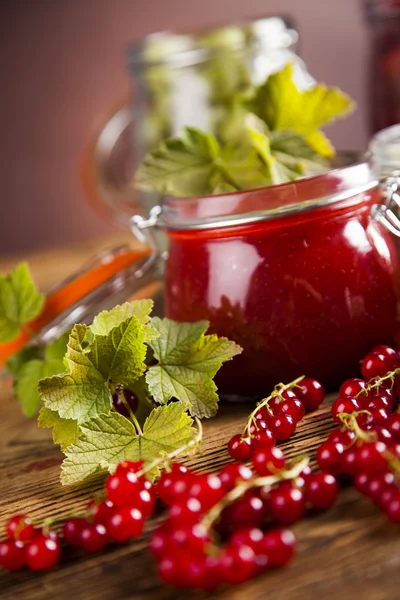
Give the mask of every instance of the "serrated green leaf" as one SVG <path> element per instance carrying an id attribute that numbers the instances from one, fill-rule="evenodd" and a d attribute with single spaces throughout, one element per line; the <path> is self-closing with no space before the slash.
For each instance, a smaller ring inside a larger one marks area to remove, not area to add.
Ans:
<path id="1" fill-rule="evenodd" d="M 135 316 L 142 325 L 145 325 L 150 319 L 150 314 L 153 308 L 154 302 L 150 299 L 142 299 L 124 303 L 123 305 L 118 305 L 109 311 L 102 311 L 95 317 L 90 328 L 94 335 L 108 335 L 112 329 L 120 325 L 130 317 Z"/>
<path id="2" fill-rule="evenodd" d="M 54 443 L 60 445 L 61 450 L 64 451 L 78 440 L 79 430 L 78 422 L 76 420 L 68 419 L 64 419 L 59 416 L 58 412 L 53 411 L 43 406 L 39 413 L 38 426 L 42 428 L 53 428 L 52 434 Z"/>
<path id="3" fill-rule="evenodd" d="M 344 116 L 353 110 L 355 105 L 350 97 L 337 88 L 329 87 L 319 83 L 304 92 L 299 90 L 293 80 L 293 64 L 288 64 L 284 69 L 270 76 L 263 85 L 257 87 L 252 97 L 247 103 L 248 108 L 262 119 L 267 125 L 270 130 L 291 130 L 303 134 L 310 145 L 320 154 L 324 156 L 331 156 L 333 152 L 332 146 L 328 143 L 326 138 L 316 134 L 319 128 L 326 125 L 336 119 Z"/>
<path id="4" fill-rule="evenodd" d="M 62 467 L 62 473 L 61 480 L 63 484 L 70 484 L 83 479 L 95 472 L 102 469 L 112 470 L 118 463 L 124 460 L 137 460 L 142 459 L 149 461 L 178 449 L 185 445 L 194 437 L 193 420 L 187 414 L 183 406 L 177 403 L 173 403 L 165 407 L 159 407 L 153 410 L 143 426 L 143 435 L 138 436 L 132 423 L 120 414 L 112 412 L 107 415 L 102 415 L 81 425 L 81 433 L 77 442 L 68 448 Z"/>
<path id="5" fill-rule="evenodd" d="M 215 137 L 211 134 L 202 132 L 193 128 L 186 127 L 181 138 L 171 138 L 164 141 L 151 153 L 144 159 L 135 176 L 135 186 L 139 189 L 145 191 L 156 191 L 166 194 L 171 194 L 176 196 L 199 195 L 210 193 L 209 181 L 214 171 L 214 162 L 219 154 L 219 145 Z"/>
<path id="6" fill-rule="evenodd" d="M 138 380 L 144 372 L 146 368 L 145 361 L 146 354 L 145 335 L 143 330 L 143 326 L 135 316 L 131 316 L 116 327 L 110 330 L 107 335 L 96 335 L 87 355 L 88 359 L 102 375 L 105 381 L 111 380 L 128 387 Z"/>
<path id="7" fill-rule="evenodd" d="M 9 275 L 5 276 L 0 275 L 0 342 L 4 343 L 13 340 L 19 335 L 22 325 L 31 321 L 41 312 L 44 302 L 44 296 L 38 292 L 29 271 L 29 269 L 26 263 L 20 263 Z"/>
<path id="8" fill-rule="evenodd" d="M 70 372 L 62 375 L 45 378 L 39 382 L 39 393 L 46 407 L 53 411 L 57 411 L 62 418 L 76 420 L 83 422 L 96 415 L 110 411 L 112 402 L 110 392 L 102 374 L 91 361 L 86 348 L 84 347 L 88 331 L 88 326 L 79 324 L 74 326 L 69 338 L 66 360 Z"/>
<path id="9" fill-rule="evenodd" d="M 30 418 L 36 417 L 41 401 L 38 389 L 38 383 L 40 379 L 54 375 L 63 371 L 63 362 L 59 359 L 50 359 L 46 361 L 35 359 L 22 365 L 18 372 L 14 387 L 15 395 L 20 402 L 24 414 Z"/>
<path id="10" fill-rule="evenodd" d="M 240 347 L 225 338 L 218 338 L 214 335 L 203 336 L 208 326 L 208 321 L 202 321 L 195 323 L 176 323 L 168 319 L 153 318 L 152 325 L 160 332 L 160 337 L 151 344 L 156 358 L 159 364 L 149 368 L 146 374 L 146 379 L 150 392 L 158 403 L 165 404 L 173 398 L 179 399 L 188 409 L 192 415 L 200 417 L 212 417 L 217 411 L 218 403 L 217 388 L 212 379 L 223 363 L 243 351 Z"/>

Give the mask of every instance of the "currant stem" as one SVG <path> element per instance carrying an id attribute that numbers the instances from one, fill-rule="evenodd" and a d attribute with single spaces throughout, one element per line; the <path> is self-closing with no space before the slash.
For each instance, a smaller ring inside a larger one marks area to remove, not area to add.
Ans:
<path id="1" fill-rule="evenodd" d="M 203 430 L 201 422 L 196 416 L 195 418 L 197 429 L 197 433 L 188 443 L 181 447 L 177 449 L 154 460 L 146 465 L 147 466 L 137 473 L 137 477 L 144 475 L 156 467 L 164 463 L 168 462 L 172 460 L 179 455 L 184 453 L 189 450 L 196 447 L 201 443 L 203 435 Z"/>
<path id="2" fill-rule="evenodd" d="M 395 377 L 400 374 L 400 368 L 397 368 L 392 371 L 390 371 L 385 375 L 381 377 L 376 377 L 369 380 L 366 387 L 358 392 L 355 396 L 355 398 L 363 394 L 367 394 L 374 389 L 378 389 L 382 383 L 390 379 L 393 387 Z"/>
<path id="3" fill-rule="evenodd" d="M 309 457 L 305 455 L 294 460 L 290 468 L 279 472 L 275 475 L 253 478 L 246 481 L 242 481 L 238 484 L 229 492 L 225 495 L 223 499 L 214 506 L 206 515 L 202 520 L 202 524 L 209 533 L 225 508 L 240 498 L 250 489 L 268 486 L 271 487 L 275 484 L 285 480 L 296 479 L 309 463 Z"/>
<path id="4" fill-rule="evenodd" d="M 303 375 L 298 378 L 287 384 L 278 384 L 267 398 L 265 398 L 258 403 L 257 403 L 256 407 L 252 412 L 249 417 L 244 430 L 244 434 L 250 437 L 250 427 L 253 421 L 256 422 L 255 417 L 257 413 L 261 408 L 266 407 L 268 408 L 268 405 L 271 399 L 278 396 L 281 396 L 284 391 L 291 389 L 295 387 L 303 380 L 305 376 Z"/>
<path id="5" fill-rule="evenodd" d="M 356 438 L 366 442 L 375 441 L 377 435 L 373 432 L 369 432 L 362 430 L 357 421 L 357 417 L 362 414 L 371 415 L 370 411 L 366 410 L 361 410 L 350 413 L 340 413 L 337 415 L 340 419 L 346 428 L 352 431 L 356 434 Z"/>

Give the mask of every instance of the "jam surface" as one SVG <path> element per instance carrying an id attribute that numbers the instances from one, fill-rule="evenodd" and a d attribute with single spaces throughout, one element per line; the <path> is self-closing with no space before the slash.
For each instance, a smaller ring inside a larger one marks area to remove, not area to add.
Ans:
<path id="1" fill-rule="evenodd" d="M 400 292 L 399 262 L 396 238 L 371 218 L 370 207 L 379 201 L 376 194 L 368 193 L 358 197 L 350 206 L 340 203 L 244 226 L 204 231 L 169 232 L 170 247 L 166 270 L 166 313 L 170 318 L 181 321 L 210 320 L 211 331 L 237 341 L 244 349 L 243 354 L 222 368 L 218 382 L 220 393 L 246 396 L 266 395 L 277 382 L 286 382 L 303 374 L 317 379 L 331 389 L 347 377 L 359 375 L 359 360 L 376 343 L 393 343 L 397 329 Z"/>

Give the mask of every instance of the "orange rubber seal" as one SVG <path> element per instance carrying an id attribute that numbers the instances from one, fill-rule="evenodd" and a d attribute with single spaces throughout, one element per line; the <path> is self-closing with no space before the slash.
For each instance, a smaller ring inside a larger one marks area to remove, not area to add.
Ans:
<path id="1" fill-rule="evenodd" d="M 23 330 L 19 336 L 10 342 L 0 344 L 0 363 L 5 363 L 10 356 L 20 350 L 32 337 L 32 333 L 38 333 L 45 326 L 92 291 L 122 270 L 137 261 L 149 255 L 149 249 L 137 250 L 126 249 L 124 252 L 80 275 L 68 281 L 47 296 L 44 307 L 40 315 L 35 319 L 27 324 L 26 330 Z"/>

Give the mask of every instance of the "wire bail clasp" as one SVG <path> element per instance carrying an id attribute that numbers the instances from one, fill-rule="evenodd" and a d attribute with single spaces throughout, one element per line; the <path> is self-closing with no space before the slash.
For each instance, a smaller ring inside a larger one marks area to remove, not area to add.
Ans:
<path id="1" fill-rule="evenodd" d="M 159 249 L 156 238 L 154 234 L 154 230 L 159 224 L 159 218 L 162 212 L 161 206 L 157 205 L 151 209 L 148 219 L 140 215 L 134 215 L 130 220 L 130 227 L 133 234 L 143 243 L 149 245 L 154 254 L 159 254 Z"/>
<path id="2" fill-rule="evenodd" d="M 372 215 L 392 233 L 398 237 L 400 237 L 400 174 L 388 177 L 382 180 L 380 184 L 383 200 L 383 204 L 374 205 L 372 211 Z"/>

